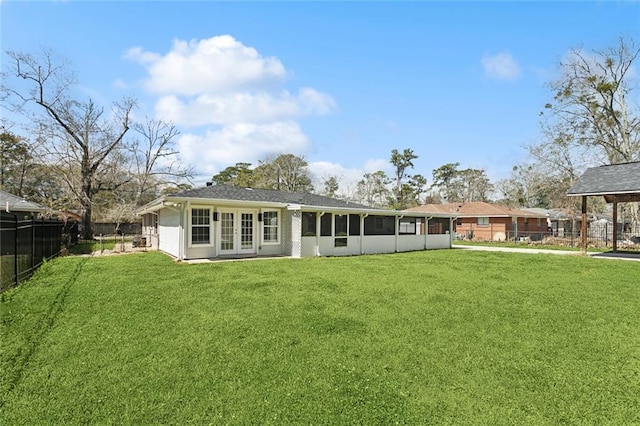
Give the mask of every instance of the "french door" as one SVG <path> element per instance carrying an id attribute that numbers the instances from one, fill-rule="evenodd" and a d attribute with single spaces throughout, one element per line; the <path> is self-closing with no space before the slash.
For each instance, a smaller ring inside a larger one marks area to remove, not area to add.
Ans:
<path id="1" fill-rule="evenodd" d="M 244 254 L 252 254 L 256 253 L 256 242 L 255 221 L 256 213 L 253 211 L 237 210 L 220 210 L 220 231 L 219 252 L 221 255 Z"/>

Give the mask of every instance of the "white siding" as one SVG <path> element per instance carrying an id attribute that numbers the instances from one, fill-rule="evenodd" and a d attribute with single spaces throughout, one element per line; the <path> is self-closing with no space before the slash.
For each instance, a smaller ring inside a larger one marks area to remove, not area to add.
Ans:
<path id="1" fill-rule="evenodd" d="M 363 236 L 363 250 L 364 254 L 387 253 L 391 253 L 395 252 L 395 236 L 386 236 L 376 235 L 374 236 Z"/>
<path id="2" fill-rule="evenodd" d="M 406 251 L 423 250 L 425 247 L 425 235 L 398 235 L 398 252 Z"/>
<path id="3" fill-rule="evenodd" d="M 309 236 L 307 237 L 301 237 L 301 257 L 316 257 L 316 236 Z"/>
<path id="4" fill-rule="evenodd" d="M 180 213 L 176 210 L 165 208 L 158 211 L 158 223 L 159 245 L 159 249 L 175 257 L 179 257 L 180 233 Z"/>
<path id="5" fill-rule="evenodd" d="M 431 234 L 427 236 L 427 249 L 440 249 L 451 248 L 451 234 L 439 234 L 431 235 Z"/>

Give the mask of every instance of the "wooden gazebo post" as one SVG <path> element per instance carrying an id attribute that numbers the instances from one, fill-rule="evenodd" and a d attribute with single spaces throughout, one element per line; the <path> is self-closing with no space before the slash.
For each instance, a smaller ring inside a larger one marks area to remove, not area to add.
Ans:
<path id="1" fill-rule="evenodd" d="M 613 223 L 612 244 L 612 250 L 614 253 L 617 252 L 617 222 L 618 224 L 617 217 L 617 201 L 615 197 L 614 197 L 612 205 L 613 211 Z M 623 226 L 624 228 L 624 223 Z"/>
<path id="2" fill-rule="evenodd" d="M 582 253 L 586 255 L 587 249 L 587 196 L 583 194 L 582 199 L 582 204 L 581 211 L 582 215 L 581 226 L 581 239 Z"/>
<path id="3" fill-rule="evenodd" d="M 640 161 L 624 163 L 588 168 L 567 193 L 568 196 L 582 196 L 582 202 L 582 250 L 585 254 L 587 250 L 587 196 L 603 196 L 606 202 L 613 204 L 613 225 L 612 244 L 613 252 L 617 252 L 618 246 L 617 235 L 618 203 L 640 202 Z"/>

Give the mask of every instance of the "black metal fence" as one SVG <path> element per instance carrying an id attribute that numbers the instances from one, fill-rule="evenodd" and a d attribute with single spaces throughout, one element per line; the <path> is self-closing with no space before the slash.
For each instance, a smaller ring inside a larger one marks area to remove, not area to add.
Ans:
<path id="1" fill-rule="evenodd" d="M 588 247 L 605 248 L 612 248 L 613 244 L 613 233 L 616 232 L 617 246 L 618 250 L 625 250 L 640 251 L 640 226 L 634 226 L 618 224 L 616 228 L 612 223 L 590 223 L 587 229 L 586 239 Z M 517 236 L 511 232 L 507 232 L 507 240 L 528 243 L 533 243 L 572 247 L 580 247 L 582 243 L 581 230 L 578 229 L 572 232 L 557 232 L 557 231 L 545 233 L 535 232 L 518 231 Z"/>
<path id="2" fill-rule="evenodd" d="M 0 292 L 10 288 L 31 277 L 36 270 L 41 266 L 43 262 L 59 255 L 63 249 L 77 243 L 78 233 L 78 222 L 64 222 L 56 220 L 36 219 L 24 219 L 17 215 L 2 212 L 0 216 Z"/>

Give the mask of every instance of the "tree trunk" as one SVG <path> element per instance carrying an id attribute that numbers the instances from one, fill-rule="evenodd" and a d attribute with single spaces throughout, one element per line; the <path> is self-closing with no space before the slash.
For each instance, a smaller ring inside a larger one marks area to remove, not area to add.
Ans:
<path id="1" fill-rule="evenodd" d="M 93 240 L 92 217 L 92 208 L 89 202 L 89 206 L 83 206 L 82 214 L 81 218 L 82 222 L 82 228 L 81 239 L 88 240 Z"/>
<path id="2" fill-rule="evenodd" d="M 81 198 L 82 212 L 82 222 L 83 228 L 81 238 L 87 240 L 93 240 L 92 217 L 92 184 L 90 171 L 87 171 L 88 167 L 84 166 L 82 172 Z"/>

